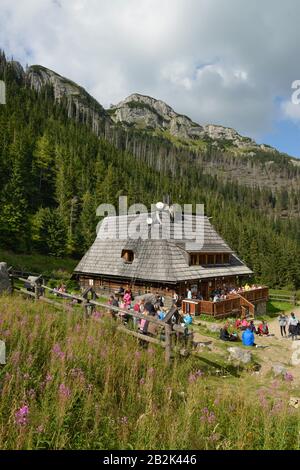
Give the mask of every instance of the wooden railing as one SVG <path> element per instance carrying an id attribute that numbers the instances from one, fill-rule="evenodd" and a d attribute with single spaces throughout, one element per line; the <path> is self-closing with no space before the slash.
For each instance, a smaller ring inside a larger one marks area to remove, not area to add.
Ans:
<path id="1" fill-rule="evenodd" d="M 162 331 L 164 339 L 161 338 L 162 335 L 155 337 L 149 336 L 138 331 L 132 330 L 124 325 L 118 325 L 117 330 L 126 333 L 143 341 L 161 346 L 165 349 L 165 360 L 168 365 L 170 363 L 172 351 L 172 335 L 176 334 L 185 333 L 184 328 L 177 324 L 174 329 L 170 321 L 159 320 L 149 315 L 145 315 L 116 307 L 96 301 L 97 295 L 94 295 L 95 298 L 88 298 L 87 296 L 75 295 L 57 291 L 43 284 L 41 280 L 32 282 L 27 279 L 10 274 L 12 290 L 24 295 L 34 298 L 37 301 L 41 301 L 50 304 L 56 308 L 65 309 L 72 305 L 49 298 L 44 294 L 47 292 L 57 295 L 61 299 L 68 299 L 71 301 L 76 301 L 76 305 L 81 305 L 84 309 L 86 316 L 90 316 L 95 307 L 100 307 L 106 311 L 113 312 L 118 316 L 122 318 L 126 316 L 135 319 L 140 320 L 144 319 L 148 322 L 156 325 L 158 330 Z M 15 281 L 20 281 L 27 287 L 19 287 Z M 172 315 L 172 310 L 166 316 L 169 320 Z"/>
<path id="2" fill-rule="evenodd" d="M 262 288 L 257 288 L 248 290 L 244 290 L 244 291 L 240 293 L 240 295 L 250 302 L 254 303 L 258 301 L 268 301 L 269 295 L 269 291 L 268 287 L 260 287 Z"/>
<path id="3" fill-rule="evenodd" d="M 234 315 L 238 315 L 240 312 L 240 297 L 237 295 L 232 295 L 230 299 L 221 300 L 217 302 L 205 301 L 199 301 L 200 307 L 200 313 L 203 314 L 211 315 L 217 318 L 218 317 L 220 318 L 225 317 L 231 314 Z"/>

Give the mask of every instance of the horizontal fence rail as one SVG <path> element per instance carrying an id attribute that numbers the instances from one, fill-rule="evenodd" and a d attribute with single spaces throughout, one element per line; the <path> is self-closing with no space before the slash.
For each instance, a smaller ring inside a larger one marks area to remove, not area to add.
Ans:
<path id="1" fill-rule="evenodd" d="M 81 305 L 88 316 L 91 314 L 91 308 L 99 307 L 114 313 L 121 318 L 127 317 L 138 320 L 144 320 L 151 324 L 155 325 L 157 329 L 163 332 L 164 339 L 159 339 L 148 335 L 138 331 L 131 330 L 122 325 L 118 326 L 117 329 L 119 331 L 135 337 L 143 341 L 161 346 L 165 349 L 165 360 L 168 365 L 170 363 L 172 351 L 172 335 L 181 333 L 185 334 L 185 328 L 176 324 L 176 331 L 174 331 L 170 322 L 159 320 L 149 315 L 134 312 L 100 302 L 93 298 L 88 298 L 89 291 L 86 297 L 79 295 L 75 295 L 64 292 L 59 292 L 56 288 L 51 288 L 43 283 L 40 275 L 36 282 L 17 276 L 15 273 L 10 275 L 12 285 L 12 289 L 19 293 L 33 298 L 37 301 L 42 301 L 60 309 L 65 309 L 67 305 L 46 297 L 45 292 L 56 295 L 60 298 L 76 301 L 76 305 Z M 23 283 L 28 288 L 16 286 L 15 280 Z M 98 296 L 93 291 L 93 295 Z M 171 309 L 167 316 L 171 313 Z"/>

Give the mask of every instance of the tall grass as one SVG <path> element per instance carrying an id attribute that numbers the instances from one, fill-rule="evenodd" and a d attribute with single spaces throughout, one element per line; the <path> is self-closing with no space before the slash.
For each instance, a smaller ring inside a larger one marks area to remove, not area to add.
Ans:
<path id="1" fill-rule="evenodd" d="M 0 339 L 6 340 L 7 352 L 7 364 L 0 367 L 0 449 L 268 449 L 299 449 L 299 411 L 288 407 L 292 383 L 271 379 L 264 387 L 257 383 L 256 375 L 238 379 L 216 377 L 208 367 L 197 358 L 175 358 L 172 366 L 166 367 L 162 350 L 152 347 L 142 348 L 135 339 L 116 331 L 116 324 L 98 312 L 90 319 L 84 319 L 79 312 L 68 310 L 64 312 L 56 311 L 50 307 L 17 297 L 0 297 Z"/>

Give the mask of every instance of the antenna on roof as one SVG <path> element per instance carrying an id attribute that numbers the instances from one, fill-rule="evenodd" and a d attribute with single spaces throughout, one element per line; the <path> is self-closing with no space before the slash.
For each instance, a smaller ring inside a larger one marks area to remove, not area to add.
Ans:
<path id="1" fill-rule="evenodd" d="M 157 202 L 156 205 L 157 210 L 162 211 L 164 209 L 165 205 L 163 202 Z"/>

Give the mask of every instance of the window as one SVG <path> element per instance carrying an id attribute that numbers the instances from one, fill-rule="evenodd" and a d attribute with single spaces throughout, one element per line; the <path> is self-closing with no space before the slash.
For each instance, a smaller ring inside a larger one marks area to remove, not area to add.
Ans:
<path id="1" fill-rule="evenodd" d="M 134 254 L 132 250 L 122 250 L 122 255 L 121 255 L 124 261 L 124 262 L 128 263 L 132 263 L 134 259 Z"/>
<path id="2" fill-rule="evenodd" d="M 229 264 L 230 262 L 230 254 L 228 253 L 192 253 L 190 256 L 190 264 L 193 265 L 198 265 L 202 266 L 209 265 L 220 265 Z"/>

